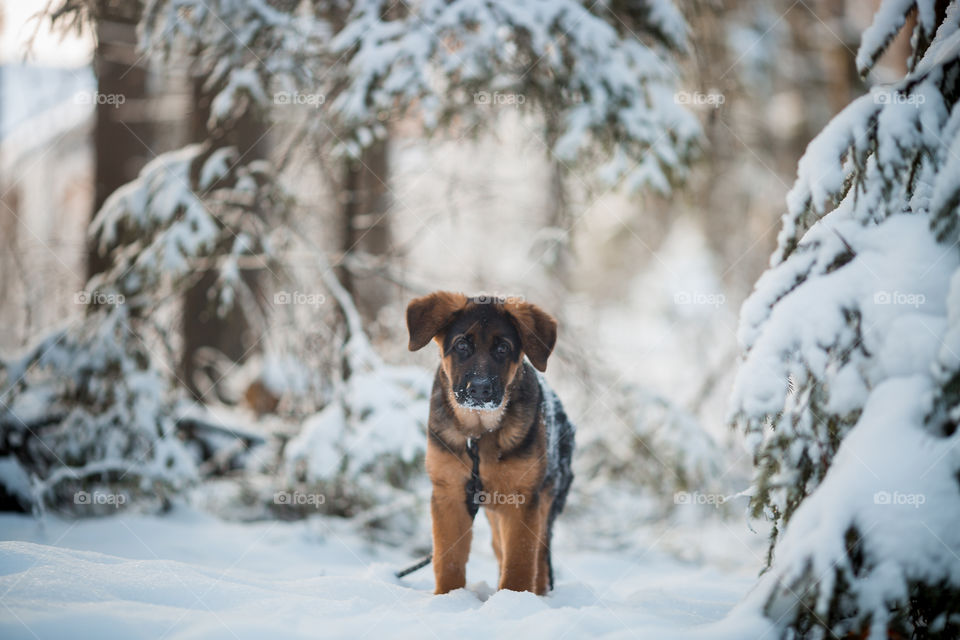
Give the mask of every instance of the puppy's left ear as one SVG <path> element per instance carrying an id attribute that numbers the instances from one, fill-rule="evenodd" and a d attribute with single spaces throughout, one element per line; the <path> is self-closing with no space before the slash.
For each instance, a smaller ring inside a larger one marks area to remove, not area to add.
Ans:
<path id="1" fill-rule="evenodd" d="M 542 372 L 546 370 L 547 361 L 555 345 L 557 337 L 557 322 L 553 317 L 535 305 L 524 302 L 512 302 L 504 305 L 505 310 L 513 320 L 520 336 L 521 347 L 535 368 Z"/>
<path id="2" fill-rule="evenodd" d="M 439 291 L 413 300 L 407 306 L 406 316 L 409 338 L 408 347 L 410 351 L 416 351 L 422 348 L 453 321 L 453 316 L 467 304 L 467 298 L 464 294 Z"/>

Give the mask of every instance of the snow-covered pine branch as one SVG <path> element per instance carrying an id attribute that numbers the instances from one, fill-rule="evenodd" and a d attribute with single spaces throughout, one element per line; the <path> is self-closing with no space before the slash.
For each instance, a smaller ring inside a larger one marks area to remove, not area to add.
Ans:
<path id="1" fill-rule="evenodd" d="M 233 149 L 193 145 L 160 156 L 146 166 L 137 179 L 118 190 L 104 204 L 90 228 L 104 253 L 111 257 L 111 269 L 92 278 L 76 302 L 85 304 L 83 316 L 44 337 L 34 349 L 5 364 L 0 390 L 0 432 L 4 437 L 4 450 L 13 453 L 6 466 L 32 478 L 31 494 L 7 485 L 26 505 L 71 504 L 73 492 L 89 486 L 124 487 L 150 495 L 178 487 L 197 474 L 174 430 L 173 414 L 179 394 L 169 357 L 160 346 L 164 339 L 151 330 L 151 318 L 180 292 L 194 274 L 196 260 L 219 257 L 218 307 L 228 309 L 242 283 L 237 262 L 247 256 L 269 256 L 269 234 L 258 213 L 281 206 L 284 199 L 264 162 L 239 163 Z M 103 470 L 80 478 L 74 469 L 106 461 L 124 472 Z M 13 476 L 6 474 L 0 480 L 6 484 Z M 95 506 L 80 502 L 75 508 Z"/>
<path id="2" fill-rule="evenodd" d="M 960 254 L 957 249 L 960 121 L 960 9 L 954 1 L 939 15 L 935 1 L 884 0 L 857 58 L 865 72 L 903 23 L 903 16 L 915 7 L 918 17 L 913 41 L 915 60 L 905 78 L 889 88 L 876 88 L 844 109 L 811 143 L 799 164 L 797 181 L 789 195 L 777 252 L 742 310 L 739 338 L 746 353 L 732 396 L 733 418 L 746 433 L 757 464 L 752 510 L 773 520 L 770 571 L 748 602 L 774 620 L 783 637 L 956 637 L 960 630 L 960 533 L 958 422 Z"/>
<path id="3" fill-rule="evenodd" d="M 856 60 L 857 67 L 861 74 L 865 75 L 870 71 L 877 61 L 906 23 L 912 13 L 915 17 L 914 28 L 911 34 L 912 55 L 908 61 L 909 70 L 915 70 L 916 61 L 923 57 L 933 38 L 940 21 L 937 15 L 937 3 L 920 0 L 898 0 L 881 2 L 870 27 L 863 33 Z"/>
<path id="4" fill-rule="evenodd" d="M 557 113 L 555 130 L 543 130 L 542 136 L 553 154 L 566 163 L 591 162 L 610 183 L 622 180 L 631 188 L 649 187 L 667 193 L 675 180 L 683 177 L 701 130 L 694 116 L 676 103 L 672 55 L 686 46 L 687 25 L 671 0 L 658 0 L 637 5 L 619 2 L 586 3 L 575 0 L 512 2 L 465 0 L 419 0 L 399 7 L 386 0 L 359 0 L 351 4 L 347 18 L 331 42 L 333 53 L 341 59 L 331 70 L 329 108 L 344 133 L 343 150 L 354 155 L 384 133 L 383 114 L 414 112 L 429 132 L 455 121 L 462 132 L 490 122 L 490 109 L 501 103 Z"/>
<path id="5" fill-rule="evenodd" d="M 17 358 L 6 361 L 0 372 L 0 431 L 3 435 L 2 449 L 9 455 L 3 459 L 4 472 L 0 477 L 5 492 L 18 498 L 23 506 L 42 511 L 47 504 L 85 513 L 103 506 L 82 498 L 97 488 L 132 496 L 164 496 L 196 478 L 195 466 L 176 434 L 171 414 L 174 400 L 168 375 L 161 371 L 145 337 L 131 328 L 132 318 L 123 302 L 111 306 L 99 305 L 86 315 L 50 333 Z"/>
<path id="6" fill-rule="evenodd" d="M 299 2 L 274 3 L 263 0 L 147 0 L 140 25 L 140 48 L 149 55 L 166 60 L 186 60 L 193 75 L 204 80 L 204 93 L 212 96 L 208 128 L 213 134 L 231 127 L 248 111 L 263 112 L 273 105 L 276 91 L 289 91 L 316 86 L 316 72 L 326 61 L 324 44 L 330 36 L 326 23 L 311 12 L 298 10 Z"/>
<path id="7" fill-rule="evenodd" d="M 262 265 L 268 266 L 270 229 L 264 224 L 264 214 L 279 214 L 284 208 L 285 197 L 276 184 L 269 164 L 263 161 L 241 162 L 232 147 L 213 149 L 206 145 L 196 144 L 163 154 L 146 165 L 136 180 L 123 186 L 109 197 L 91 225 L 90 232 L 98 242 L 101 252 L 111 257 L 111 270 L 95 278 L 90 287 L 111 288 L 125 296 L 128 304 L 149 309 L 166 300 L 159 292 L 179 290 L 195 270 L 197 261 L 210 256 L 220 256 L 220 300 L 228 309 L 234 297 L 234 289 L 241 284 L 237 262 L 245 256 L 257 256 Z"/>

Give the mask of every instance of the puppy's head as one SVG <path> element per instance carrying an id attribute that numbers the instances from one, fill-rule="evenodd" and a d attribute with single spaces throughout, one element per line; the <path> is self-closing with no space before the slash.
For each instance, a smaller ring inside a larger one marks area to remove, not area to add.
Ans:
<path id="1" fill-rule="evenodd" d="M 535 305 L 524 302 L 501 301 L 488 298 L 471 298 L 459 293 L 437 292 L 411 301 L 407 309 L 407 323 L 410 337 L 409 349 L 415 352 L 434 339 L 441 349 L 442 367 L 457 403 L 468 409 L 494 410 L 500 407 L 525 355 L 538 370 L 544 371 L 557 338 L 557 323 L 551 316 Z"/>

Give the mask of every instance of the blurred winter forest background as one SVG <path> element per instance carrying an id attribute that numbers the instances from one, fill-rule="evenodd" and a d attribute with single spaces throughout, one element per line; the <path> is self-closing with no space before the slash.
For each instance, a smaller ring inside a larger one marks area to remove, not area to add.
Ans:
<path id="1" fill-rule="evenodd" d="M 933 348 L 910 342 L 920 329 L 890 314 L 927 305 L 938 343 L 948 329 L 946 291 L 957 256 L 937 248 L 951 243 L 952 222 L 928 233 L 934 200 L 954 217 L 958 199 L 936 179 L 959 182 L 939 150 L 956 130 L 956 8 L 952 3 L 863 0 L 511 2 L 336 0 L 10 0 L 0 10 L 0 508 L 81 517 L 129 509 L 161 512 L 179 500 L 233 520 L 334 518 L 372 540 L 420 552 L 429 547 L 424 427 L 435 352 L 407 353 L 403 308 L 412 297 L 438 289 L 525 297 L 558 317 L 561 335 L 547 372 L 578 428 L 577 476 L 561 536 L 602 549 L 630 548 L 640 525 L 667 533 L 659 543 L 685 558 L 743 556 L 701 539 L 703 531 L 723 531 L 747 548 L 752 572 L 767 565 L 767 544 L 816 486 L 880 380 L 869 371 L 877 357 L 857 295 L 893 295 L 877 332 L 904 325 L 901 357 L 884 360 L 885 375 L 931 367 Z M 792 622 L 848 631 L 880 624 L 867 605 L 843 600 L 830 582 Z M 804 292 L 805 280 L 858 268 L 867 248 L 881 247 L 866 268 L 882 275 L 845 297 L 832 285 Z M 813 217 L 858 201 L 872 211 L 817 234 Z M 912 207 L 925 226 L 878 221 Z M 797 169 L 805 148 L 822 130 L 829 139 Z M 869 217 L 903 253 L 864 232 Z M 824 128 L 851 103 L 866 105 Z"/>

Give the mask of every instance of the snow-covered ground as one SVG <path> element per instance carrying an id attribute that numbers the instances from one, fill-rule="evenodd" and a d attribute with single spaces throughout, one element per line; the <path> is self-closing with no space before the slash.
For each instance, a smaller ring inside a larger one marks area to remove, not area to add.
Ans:
<path id="1" fill-rule="evenodd" d="M 761 619 L 738 615 L 722 620 L 754 583 L 757 564 L 749 545 L 737 545 L 742 524 L 637 530 L 635 551 L 588 551 L 559 538 L 556 555 L 557 587 L 549 596 L 494 590 L 496 572 L 484 518 L 479 518 L 466 589 L 441 596 L 432 595 L 432 574 L 428 568 L 399 581 L 391 573 L 411 560 L 405 553 L 364 543 L 342 520 L 317 518 L 296 522 L 228 523 L 184 506 L 164 516 L 125 515 L 72 522 L 48 517 L 42 524 L 28 516 L 3 514 L 0 523 L 0 638 L 256 638 L 473 637 L 574 638 L 600 636 L 630 638 L 761 638 L 769 629 Z M 665 552 L 665 543 L 686 535 L 708 547 L 742 548 L 743 567 L 688 564 Z"/>

